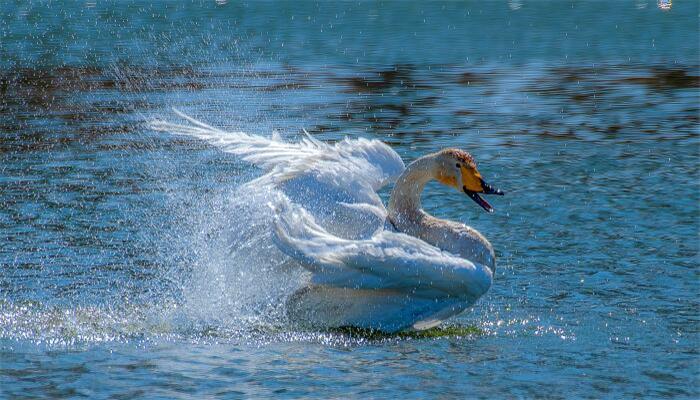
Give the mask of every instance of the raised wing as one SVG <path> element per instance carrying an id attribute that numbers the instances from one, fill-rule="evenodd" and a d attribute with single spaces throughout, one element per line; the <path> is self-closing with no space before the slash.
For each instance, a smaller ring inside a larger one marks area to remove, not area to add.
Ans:
<path id="1" fill-rule="evenodd" d="M 325 143 L 313 138 L 308 134 L 298 142 L 286 142 L 279 139 L 247 134 L 243 132 L 232 132 L 220 130 L 188 116 L 173 108 L 175 113 L 190 123 L 188 126 L 159 120 L 152 121 L 149 126 L 155 130 L 199 138 L 260 167 L 268 173 L 264 178 L 279 183 L 309 173 L 352 181 L 356 185 L 365 185 L 376 191 L 387 183 L 392 182 L 402 173 L 405 167 L 399 155 L 387 145 L 380 141 L 361 138 L 344 140 L 334 144 Z"/>
<path id="2" fill-rule="evenodd" d="M 176 114 L 188 121 L 190 125 L 183 125 L 157 120 L 150 123 L 152 129 L 201 139 L 260 167 L 266 172 L 263 176 L 247 184 L 249 188 L 274 187 L 280 190 L 293 202 L 303 207 L 313 215 L 317 223 L 322 225 L 326 230 L 341 237 L 354 239 L 369 238 L 384 227 L 386 210 L 376 191 L 386 184 L 395 180 L 406 167 L 398 154 L 381 141 L 364 139 L 346 139 L 334 144 L 325 143 L 313 138 L 307 133 L 305 138 L 293 143 L 240 132 L 227 132 L 213 127 L 175 110 Z"/>

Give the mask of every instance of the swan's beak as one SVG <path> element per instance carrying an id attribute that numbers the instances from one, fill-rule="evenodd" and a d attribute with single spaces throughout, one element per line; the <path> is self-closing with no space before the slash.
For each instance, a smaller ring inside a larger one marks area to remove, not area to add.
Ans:
<path id="1" fill-rule="evenodd" d="M 495 188 L 485 182 L 483 179 L 479 178 L 479 182 L 480 190 L 476 191 L 469 190 L 466 185 L 462 186 L 463 191 L 473 200 L 480 206 L 485 210 L 490 213 L 494 213 L 494 208 L 484 199 L 478 194 L 480 193 L 487 194 L 504 195 L 503 191 L 497 188 Z"/>

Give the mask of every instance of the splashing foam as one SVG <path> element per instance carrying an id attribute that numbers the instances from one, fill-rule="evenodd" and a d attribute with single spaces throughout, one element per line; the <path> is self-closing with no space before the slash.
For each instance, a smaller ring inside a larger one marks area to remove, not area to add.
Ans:
<path id="1" fill-rule="evenodd" d="M 185 222 L 197 228 L 187 239 L 192 253 L 190 271 L 187 282 L 183 282 L 181 313 L 186 319 L 213 326 L 240 329 L 275 329 L 287 324 L 285 308 L 286 298 L 302 285 L 306 278 L 306 273 L 298 266 L 281 253 L 272 242 L 271 235 L 272 209 L 268 206 L 277 194 L 273 191 L 243 185 L 231 195 L 224 193 L 216 196 L 211 205 L 202 209 L 194 218 L 195 222 Z"/>
<path id="2" fill-rule="evenodd" d="M 154 221 L 143 221 L 144 236 L 152 235 L 144 246 L 154 246 L 159 265 L 163 266 L 152 282 L 145 282 L 140 290 L 148 293 L 136 299 L 111 293 L 109 297 L 120 299 L 107 304 L 81 305 L 79 297 L 67 305 L 56 305 L 51 298 L 41 302 L 0 299 L 0 344 L 19 341 L 51 346 L 75 346 L 108 342 L 150 341 L 163 339 L 204 341 L 255 340 L 289 331 L 285 308 L 286 298 L 306 282 L 307 273 L 277 249 L 271 239 L 272 210 L 268 205 L 278 193 L 268 188 L 257 188 L 250 185 L 209 188 L 203 192 L 175 186 L 165 189 L 166 200 L 151 213 Z M 167 175 L 175 173 L 166 160 L 161 160 Z M 110 291 L 122 290 L 114 287 Z"/>

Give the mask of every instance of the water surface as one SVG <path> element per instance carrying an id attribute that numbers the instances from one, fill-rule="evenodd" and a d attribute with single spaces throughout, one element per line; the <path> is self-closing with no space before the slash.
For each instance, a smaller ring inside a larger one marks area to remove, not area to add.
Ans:
<path id="1" fill-rule="evenodd" d="M 199 3 L 155 5 L 140 2 L 72 4 L 7 2 L 0 5 L 0 391 L 4 397 L 266 396 L 307 397 L 561 397 L 698 397 L 698 276 L 700 215 L 699 124 L 700 85 L 697 2 L 676 1 L 668 12 L 651 1 L 607 2 L 506 1 L 461 3 Z M 447 146 L 465 148 L 475 156 L 485 177 L 508 193 L 492 202 L 498 212 L 489 216 L 457 192 L 431 184 L 423 198 L 424 207 L 435 215 L 471 224 L 486 235 L 496 248 L 499 263 L 493 288 L 473 308 L 450 323 L 481 333 L 438 338 L 372 337 L 300 330 L 284 319 L 284 299 L 304 275 L 285 266 L 237 188 L 260 172 L 247 164 L 195 140 L 149 131 L 144 123 L 155 117 L 174 119 L 173 106 L 217 126 L 295 139 L 304 128 L 323 141 L 360 136 L 385 140 L 407 161 Z"/>

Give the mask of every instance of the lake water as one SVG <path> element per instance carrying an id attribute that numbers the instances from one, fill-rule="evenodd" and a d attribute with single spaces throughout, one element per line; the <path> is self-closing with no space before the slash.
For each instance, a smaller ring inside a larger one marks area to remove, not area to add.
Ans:
<path id="1" fill-rule="evenodd" d="M 228 3 L 224 1 L 153 5 L 145 2 L 2 2 L 0 13 L 0 397 L 321 397 L 499 398 L 504 397 L 700 397 L 699 273 L 700 249 L 700 86 L 699 3 L 676 0 L 666 12 L 654 1 L 587 2 L 514 0 L 486 2 Z M 177 121 L 173 106 L 217 126 L 296 138 L 304 127 L 317 138 L 333 141 L 345 136 L 377 138 L 391 144 L 406 161 L 447 146 L 461 147 L 474 154 L 485 177 L 508 194 L 494 200 L 496 214 L 485 213 L 462 195 L 437 185 L 428 186 L 423 206 L 434 215 L 471 224 L 486 235 L 497 250 L 498 266 L 493 288 L 472 308 L 449 323 L 474 333 L 435 338 L 377 337 L 300 330 L 284 320 L 283 300 L 301 277 L 279 266 L 285 259 L 265 239 L 236 187 L 260 173 L 255 168 L 201 142 L 148 130 L 145 122 L 157 117 Z"/>

